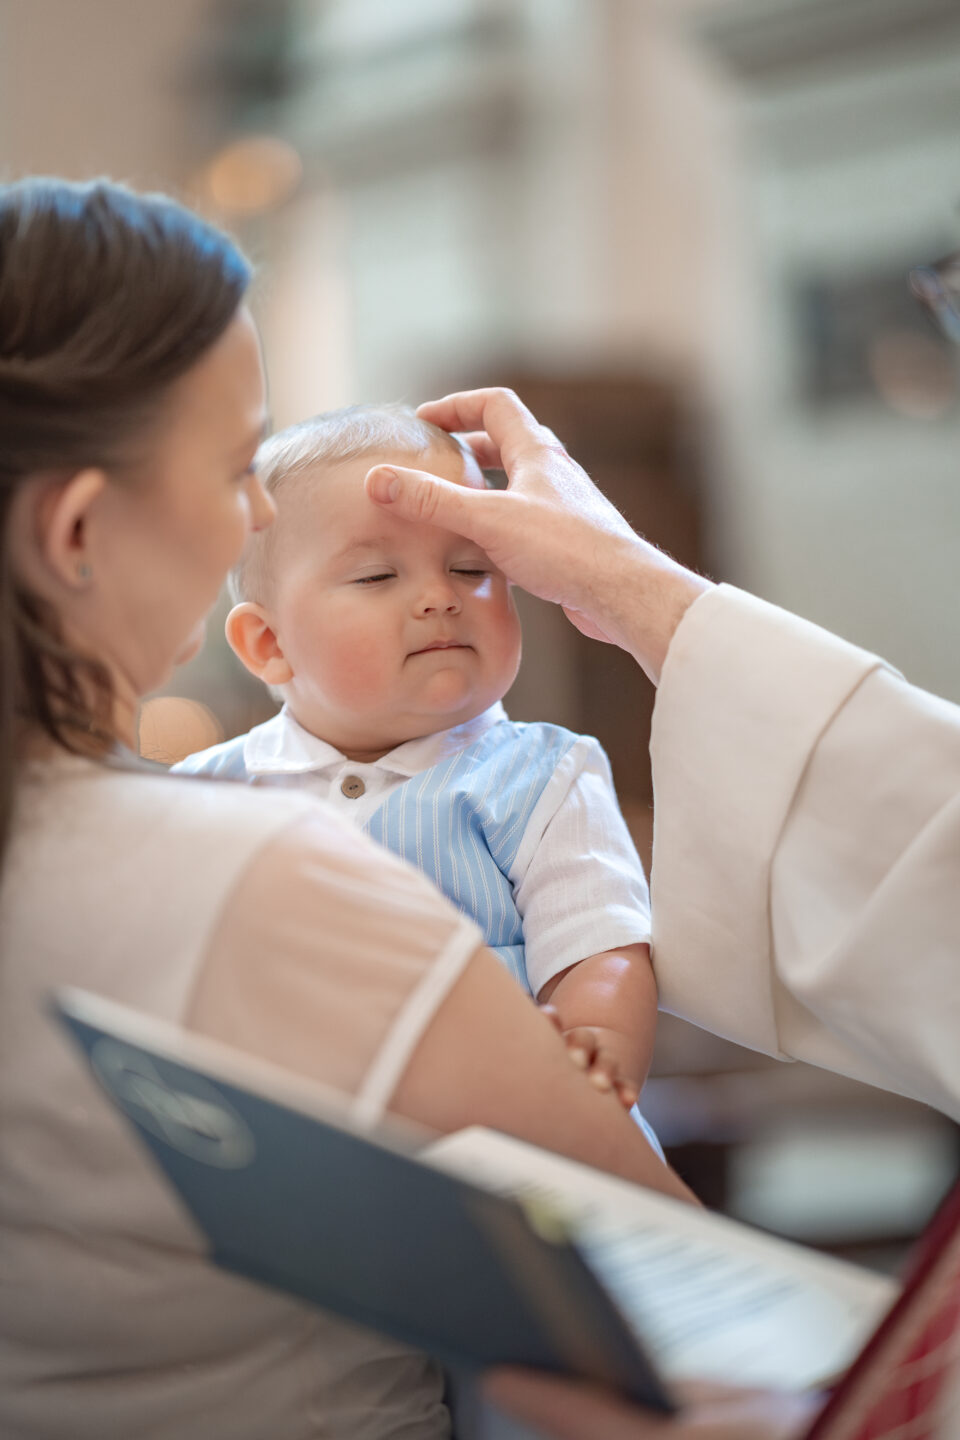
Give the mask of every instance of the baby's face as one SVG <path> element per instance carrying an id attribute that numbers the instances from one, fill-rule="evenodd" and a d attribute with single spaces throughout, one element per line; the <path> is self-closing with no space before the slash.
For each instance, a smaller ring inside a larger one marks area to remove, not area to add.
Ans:
<path id="1" fill-rule="evenodd" d="M 405 741 L 465 722 L 502 697 L 517 675 L 521 646 L 519 622 L 506 580 L 472 541 L 432 526 L 401 521 L 366 498 L 363 482 L 367 470 L 379 462 L 414 465 L 459 483 L 482 488 L 483 478 L 476 465 L 440 447 L 419 458 L 376 453 L 297 481 L 277 538 L 272 612 L 277 638 L 294 675 L 283 692 L 300 724 L 355 759 L 372 758 Z"/>

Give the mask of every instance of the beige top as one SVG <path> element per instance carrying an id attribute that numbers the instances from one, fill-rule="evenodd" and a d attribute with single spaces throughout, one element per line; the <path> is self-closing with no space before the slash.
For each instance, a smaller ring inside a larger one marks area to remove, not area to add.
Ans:
<path id="1" fill-rule="evenodd" d="M 779 1057 L 801 1059 L 919 1099 L 960 1120 L 958 961 L 960 950 L 960 708 L 911 686 L 879 659 L 783 611 L 725 586 L 699 597 L 683 619 L 669 650 L 654 715 L 652 743 L 656 820 L 652 880 L 654 957 L 662 1006 L 737 1042 Z"/>
<path id="2" fill-rule="evenodd" d="M 52 986 L 80 985 L 257 1053 L 351 1093 L 361 1114 L 373 1120 L 387 1103 L 436 1008 L 480 942 L 478 932 L 423 880 L 353 831 L 314 799 L 217 783 L 117 771 L 65 758 L 35 766 L 21 793 L 20 812 L 0 891 L 0 1433 L 8 1440 L 101 1440 L 107 1436 L 304 1440 L 308 1437 L 435 1437 L 449 1433 L 438 1374 L 423 1358 L 212 1268 L 202 1258 L 200 1237 L 43 1007 Z"/>

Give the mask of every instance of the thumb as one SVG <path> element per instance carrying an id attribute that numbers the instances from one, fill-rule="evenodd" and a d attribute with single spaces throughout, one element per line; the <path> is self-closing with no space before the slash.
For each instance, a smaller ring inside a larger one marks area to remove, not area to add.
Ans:
<path id="1" fill-rule="evenodd" d="M 426 472 L 401 467 L 379 465 L 372 468 L 367 474 L 365 481 L 366 492 L 374 502 L 387 508 L 404 520 L 431 523 L 471 537 L 472 519 L 477 513 L 476 500 L 486 492 L 471 489 L 445 480 Z"/>

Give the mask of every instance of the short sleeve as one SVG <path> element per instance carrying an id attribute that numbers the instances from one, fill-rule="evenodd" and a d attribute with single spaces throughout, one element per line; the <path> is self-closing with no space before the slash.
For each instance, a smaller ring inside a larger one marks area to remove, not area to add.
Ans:
<path id="1" fill-rule="evenodd" d="M 186 1020 L 191 1028 L 354 1096 L 358 1118 L 373 1121 L 382 1113 L 437 1009 L 483 940 L 479 932 L 422 877 L 319 805 L 315 814 L 292 824 L 257 852 L 228 899 L 213 933 Z"/>
<path id="2" fill-rule="evenodd" d="M 554 975 L 594 954 L 650 939 L 649 895 L 643 868 L 617 802 L 607 755 L 593 737 L 580 737 L 562 759 L 529 823 L 511 877 L 515 885 L 515 899 L 523 923 L 527 979 L 535 996 Z"/>

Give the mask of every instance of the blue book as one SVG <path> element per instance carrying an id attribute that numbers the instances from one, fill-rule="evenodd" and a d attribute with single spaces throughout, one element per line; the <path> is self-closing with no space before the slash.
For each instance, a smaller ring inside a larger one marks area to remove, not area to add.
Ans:
<path id="1" fill-rule="evenodd" d="M 897 1297 L 895 1282 L 489 1130 L 474 1127 L 439 1140 L 393 1121 L 370 1132 L 352 1118 L 349 1099 L 275 1066 L 86 992 L 64 989 L 54 1007 L 109 1101 L 118 1107 L 205 1234 L 213 1263 L 433 1354 L 461 1377 L 507 1363 L 593 1380 L 660 1411 L 670 1411 L 672 1383 L 690 1375 L 737 1384 L 800 1389 L 845 1371 Z"/>
<path id="2" fill-rule="evenodd" d="M 417 1160 L 426 1137 L 407 1126 L 380 1127 L 373 1135 L 352 1124 L 344 1097 L 227 1048 L 83 991 L 59 991 L 54 1008 L 110 1101 L 119 1108 L 205 1234 L 213 1263 L 423 1350 L 462 1374 L 501 1364 L 522 1365 L 596 1380 L 663 1411 L 672 1408 L 666 1391 L 626 1320 L 552 1210 L 543 1204 L 523 1205 Z"/>

